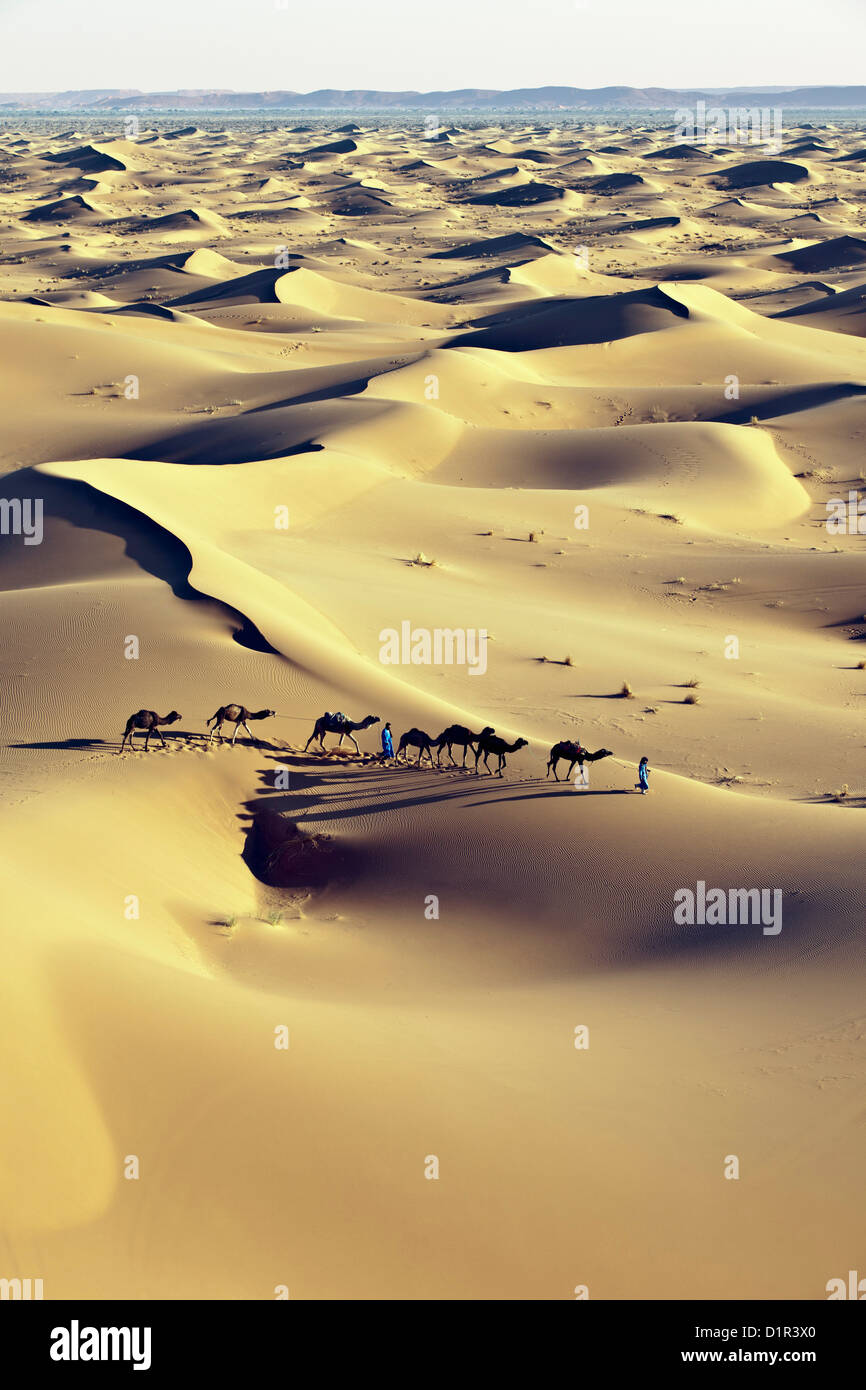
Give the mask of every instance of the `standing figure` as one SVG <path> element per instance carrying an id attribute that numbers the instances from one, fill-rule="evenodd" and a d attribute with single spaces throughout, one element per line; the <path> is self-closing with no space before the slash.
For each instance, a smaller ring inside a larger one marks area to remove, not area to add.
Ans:
<path id="1" fill-rule="evenodd" d="M 383 760 L 389 760 L 394 758 L 393 742 L 390 722 L 387 722 L 383 728 L 381 737 L 382 747 L 382 754 Z"/>
<path id="2" fill-rule="evenodd" d="M 642 794 L 646 794 L 649 789 L 648 776 L 649 778 L 648 758 L 645 756 L 641 758 L 638 770 L 639 781 L 635 788 L 640 790 Z"/>

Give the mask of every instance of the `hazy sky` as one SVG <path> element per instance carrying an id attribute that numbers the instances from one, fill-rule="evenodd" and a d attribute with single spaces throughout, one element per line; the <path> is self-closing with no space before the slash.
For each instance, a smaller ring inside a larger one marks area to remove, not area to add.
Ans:
<path id="1" fill-rule="evenodd" d="M 158 90 L 201 88 L 308 91 L 321 87 L 433 90 L 475 86 L 501 88 L 555 84 L 591 87 L 613 84 L 679 86 L 860 84 L 866 81 L 866 0 L 645 0 L 357 0 L 72 0 L 0 0 L 0 92 L 125 87 Z"/>

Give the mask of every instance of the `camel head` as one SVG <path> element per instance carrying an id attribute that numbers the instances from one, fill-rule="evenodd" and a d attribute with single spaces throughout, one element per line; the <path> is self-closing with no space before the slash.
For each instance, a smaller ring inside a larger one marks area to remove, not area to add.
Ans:
<path id="1" fill-rule="evenodd" d="M 377 723 L 381 722 L 380 717 L 370 714 L 363 719 L 358 727 L 361 728 L 366 728 Z"/>
<path id="2" fill-rule="evenodd" d="M 259 720 L 275 716 L 276 711 L 269 709 L 263 709 L 249 716 L 250 718 Z"/>
<path id="3" fill-rule="evenodd" d="M 527 740 L 522 738 L 518 738 L 515 743 L 512 752 L 516 751 L 524 747 L 529 746 Z"/>
<path id="4" fill-rule="evenodd" d="M 492 726 L 485 726 L 477 737 L 480 738 L 484 738 L 493 735 L 495 731 Z"/>
<path id="5" fill-rule="evenodd" d="M 597 752 L 595 756 L 596 760 L 610 756 L 613 756 L 612 750 L 608 750 L 603 748 Z"/>
<path id="6" fill-rule="evenodd" d="M 178 721 L 182 718 L 181 714 L 175 711 L 171 711 L 161 722 L 165 724 L 170 724 Z"/>

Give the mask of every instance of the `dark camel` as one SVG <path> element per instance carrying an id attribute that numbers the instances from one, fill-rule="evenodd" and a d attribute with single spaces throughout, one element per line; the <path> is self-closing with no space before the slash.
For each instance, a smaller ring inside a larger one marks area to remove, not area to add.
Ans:
<path id="1" fill-rule="evenodd" d="M 430 759 L 431 768 L 433 766 L 432 747 L 434 742 L 428 734 L 416 728 L 412 728 L 400 737 L 396 757 L 398 761 L 407 747 L 416 747 L 418 751 L 417 765 L 420 766 L 425 751 Z"/>
<path id="2" fill-rule="evenodd" d="M 161 739 L 162 747 L 166 746 L 165 740 L 158 725 L 167 725 L 178 721 L 182 717 L 177 711 L 171 711 L 167 716 L 161 717 L 153 710 L 141 710 L 130 716 L 127 721 L 123 738 L 119 752 L 122 753 L 128 739 L 131 750 L 133 746 L 132 740 L 135 731 L 146 731 L 145 742 L 145 751 L 149 751 L 149 739 L 152 733 L 156 732 Z"/>
<path id="3" fill-rule="evenodd" d="M 349 737 L 355 747 L 357 754 L 361 751 L 353 735 L 354 731 L 361 731 L 381 721 L 379 716 L 368 715 L 362 721 L 357 722 L 347 719 L 341 723 L 336 721 L 333 716 L 325 714 L 316 720 L 313 732 L 305 745 L 304 753 L 308 750 L 310 743 L 318 738 L 323 752 L 325 752 L 324 735 L 328 733 L 339 733 L 340 737 L 336 747 L 340 749 L 344 737 Z"/>
<path id="4" fill-rule="evenodd" d="M 270 709 L 264 709 L 257 712 L 251 712 L 240 704 L 230 704 L 219 708 L 213 716 L 207 721 L 207 726 L 214 725 L 208 741 L 209 747 L 215 735 L 219 736 L 221 744 L 224 740 L 221 730 L 223 722 L 233 722 L 235 727 L 231 743 L 233 747 L 239 727 L 244 727 L 252 743 L 258 744 L 247 725 L 247 720 L 260 720 L 274 716 L 276 712 Z"/>
<path id="5" fill-rule="evenodd" d="M 579 764 L 582 771 L 584 762 L 593 762 L 613 755 L 611 751 L 603 748 L 595 752 L 590 752 L 583 748 L 578 742 L 568 741 L 562 741 L 552 747 L 547 768 L 548 778 L 552 767 L 555 780 L 560 781 L 556 770 L 559 760 L 570 760 L 568 775 L 570 779 L 575 765 Z"/>
<path id="6" fill-rule="evenodd" d="M 519 737 L 513 744 L 508 744 L 503 738 L 493 735 L 486 735 L 478 738 L 475 754 L 475 770 L 477 775 L 479 760 L 482 756 L 486 770 L 490 773 L 488 758 L 491 753 L 496 754 L 499 759 L 499 763 L 496 775 L 501 777 L 506 763 L 505 754 L 515 752 L 528 745 L 528 741 Z"/>
<path id="7" fill-rule="evenodd" d="M 493 734 L 494 730 L 492 726 L 487 726 L 478 734 L 472 733 L 466 726 L 454 725 L 444 730 L 434 742 L 437 749 L 437 765 L 441 765 L 441 754 L 443 747 L 446 748 L 452 763 L 456 767 L 456 761 L 453 757 L 452 745 L 463 746 L 463 761 L 461 766 L 465 769 L 467 753 L 478 740 Z"/>

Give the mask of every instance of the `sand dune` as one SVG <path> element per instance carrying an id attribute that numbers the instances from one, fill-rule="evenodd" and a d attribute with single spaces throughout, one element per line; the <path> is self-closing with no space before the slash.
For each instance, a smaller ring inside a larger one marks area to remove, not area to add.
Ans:
<path id="1" fill-rule="evenodd" d="M 10 123 L 2 138 L 0 335 L 5 515 L 43 503 L 41 544 L 13 530 L 0 547 L 4 740 L 0 1035 L 14 1120 L 0 1140 L 4 1276 L 43 1274 L 47 1298 L 269 1298 L 285 1282 L 294 1298 L 566 1299 L 584 1282 L 594 1298 L 818 1298 L 861 1249 L 863 1033 L 862 724 L 866 630 L 861 534 L 827 529 L 828 505 L 861 489 L 866 373 L 862 133 L 852 122 L 790 130 L 779 159 L 735 144 L 680 145 L 668 127 L 520 114 L 507 124 L 442 125 L 333 114 L 297 125 L 241 118 L 186 127 L 179 113 L 123 141 L 98 121 Z M 492 725 L 513 749 L 502 779 L 455 767 L 378 762 L 384 720 L 395 732 Z M 673 895 L 696 884 L 781 890 L 784 926 L 679 924 Z M 463 661 L 383 661 L 383 632 L 487 633 L 483 675 Z M 349 752 L 305 746 L 323 710 L 378 717 Z M 567 737 L 597 752 L 587 791 L 545 775 L 551 745 Z M 181 713 L 151 745 L 117 756 L 127 718 L 138 709 Z M 231 747 L 208 742 L 208 718 L 233 701 L 265 716 Z M 633 794 L 642 755 L 650 757 L 651 795 Z M 721 1178 L 729 1153 L 741 1156 L 743 1182 Z M 127 1154 L 141 1158 L 141 1181 L 123 1178 Z"/>
<path id="2" fill-rule="evenodd" d="M 866 239 L 845 235 L 787 252 L 778 253 L 776 259 L 801 272 L 813 273 L 859 267 L 866 264 Z"/>
<path id="3" fill-rule="evenodd" d="M 755 160 L 734 166 L 716 175 L 719 186 L 731 189 L 756 187 L 763 185 L 798 183 L 812 178 L 809 168 L 803 164 L 782 160 Z"/>
<path id="4" fill-rule="evenodd" d="M 35 208 L 22 216 L 22 221 L 28 222 L 37 221 L 64 221 L 68 220 L 79 221 L 91 221 L 107 216 L 106 210 L 100 207 L 94 202 L 86 199 L 79 193 Z"/>

